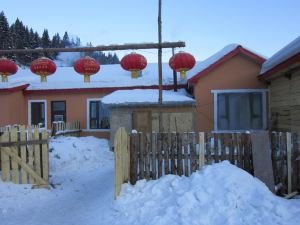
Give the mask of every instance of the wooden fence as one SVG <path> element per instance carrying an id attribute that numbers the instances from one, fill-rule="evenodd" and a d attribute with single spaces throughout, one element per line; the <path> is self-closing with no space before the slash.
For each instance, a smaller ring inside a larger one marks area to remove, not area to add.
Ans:
<path id="1" fill-rule="evenodd" d="M 53 122 L 52 127 L 52 133 L 51 131 L 52 136 L 58 136 L 62 135 L 67 136 L 80 136 L 81 129 L 80 128 L 80 122 L 78 121 L 74 122 Z"/>
<path id="2" fill-rule="evenodd" d="M 49 162 L 48 139 L 48 134 L 46 130 L 41 130 L 36 127 L 36 128 L 21 126 L 13 127 L 3 132 L 0 136 L 0 147 L 1 157 L 0 161 L 1 167 L 1 177 L 4 182 L 12 181 L 13 183 L 20 184 L 35 184 L 36 187 L 44 187 L 48 188 L 49 172 Z"/>
<path id="3" fill-rule="evenodd" d="M 226 160 L 252 174 L 254 172 L 252 160 L 252 154 L 251 137 L 249 133 L 206 133 L 202 132 L 198 133 L 153 133 L 149 134 L 139 133 L 135 133 L 128 135 L 123 127 L 116 133 L 114 145 L 115 153 L 115 186 L 115 192 L 116 196 L 119 194 L 122 183 L 129 181 L 131 184 L 135 184 L 137 180 L 144 179 L 156 179 L 166 174 L 175 174 L 188 176 L 206 164 L 211 164 Z M 298 147 L 294 144 L 291 151 L 293 152 L 291 162 L 292 167 L 288 168 L 288 161 L 286 157 L 286 150 L 289 145 L 286 139 L 282 139 L 287 133 L 272 133 L 272 153 L 273 159 L 274 174 L 276 184 L 280 183 L 283 188 L 281 192 L 286 194 L 288 183 L 288 176 L 292 177 L 293 181 L 290 185 L 290 191 L 300 189 L 299 166 L 299 162 L 295 159 L 299 152 Z M 274 152 L 278 152 L 282 153 L 276 155 L 276 161 Z M 291 140 L 297 140 L 294 136 Z M 276 148 L 274 143 L 277 143 Z"/>

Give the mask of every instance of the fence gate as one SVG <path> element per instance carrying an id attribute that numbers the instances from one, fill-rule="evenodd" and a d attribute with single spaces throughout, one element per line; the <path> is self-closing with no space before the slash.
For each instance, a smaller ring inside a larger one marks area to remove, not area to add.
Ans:
<path id="1" fill-rule="evenodd" d="M 0 137 L 1 165 L 1 176 L 3 181 L 7 182 L 11 181 L 17 184 L 35 184 L 35 187 L 42 187 L 49 188 L 49 162 L 48 139 L 48 134 L 46 130 L 41 131 L 37 128 L 28 127 L 25 130 L 25 126 L 20 126 L 17 128 L 11 128 L 10 130 L 4 131 Z"/>

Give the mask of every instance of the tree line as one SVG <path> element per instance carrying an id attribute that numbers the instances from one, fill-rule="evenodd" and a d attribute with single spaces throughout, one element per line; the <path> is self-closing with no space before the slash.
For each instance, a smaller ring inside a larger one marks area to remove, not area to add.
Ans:
<path id="1" fill-rule="evenodd" d="M 0 14 L 0 49 L 21 49 L 52 48 L 78 47 L 82 45 L 81 44 L 80 38 L 70 38 L 67 31 L 64 34 L 62 38 L 59 33 L 54 34 L 52 38 L 50 37 L 47 29 L 44 29 L 41 37 L 37 31 L 35 31 L 24 24 L 21 20 L 17 18 L 15 22 L 9 25 L 8 21 L 3 11 Z M 58 57 L 58 53 L 30 53 L 26 54 L 20 54 L 8 55 L 6 56 L 16 61 L 18 64 L 28 66 L 34 60 L 40 57 L 44 56 L 50 58 L 54 60 Z M 115 53 L 113 54 L 110 53 L 106 54 L 102 52 L 94 52 L 90 53 L 83 53 L 83 55 L 89 55 L 93 57 L 101 64 L 115 64 L 119 63 L 119 58 Z M 92 46 L 92 44 L 88 42 L 87 46 Z"/>

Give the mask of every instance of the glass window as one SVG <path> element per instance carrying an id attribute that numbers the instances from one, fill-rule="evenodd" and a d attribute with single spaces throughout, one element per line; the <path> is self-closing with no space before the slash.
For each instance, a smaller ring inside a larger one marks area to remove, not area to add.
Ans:
<path id="1" fill-rule="evenodd" d="M 66 122 L 66 101 L 52 101 L 51 104 L 51 114 L 52 122 L 57 121 L 62 121 Z"/>
<path id="2" fill-rule="evenodd" d="M 248 130 L 263 129 L 263 115 L 262 102 L 263 93 L 225 93 L 223 94 L 218 94 L 217 99 L 218 108 L 217 117 L 217 122 L 218 130 Z"/>
<path id="3" fill-rule="evenodd" d="M 110 128 L 109 119 L 109 111 L 107 107 L 100 101 L 90 101 L 89 103 L 90 125 L 90 129 L 108 129 Z"/>
<path id="4" fill-rule="evenodd" d="M 45 119 L 45 103 L 43 102 L 31 102 L 31 124 L 34 125 L 38 125 L 42 127 L 45 127 L 46 122 Z"/>

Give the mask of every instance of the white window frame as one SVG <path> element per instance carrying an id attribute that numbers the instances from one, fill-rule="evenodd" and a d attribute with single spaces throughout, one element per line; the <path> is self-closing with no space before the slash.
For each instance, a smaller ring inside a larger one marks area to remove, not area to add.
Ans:
<path id="1" fill-rule="evenodd" d="M 39 100 L 28 100 L 28 124 L 31 125 L 32 125 L 31 110 L 31 104 L 34 103 L 44 103 L 45 109 L 45 127 L 42 128 L 48 129 L 47 128 L 47 120 L 48 122 L 47 117 L 47 100 L 43 99 Z"/>
<path id="2" fill-rule="evenodd" d="M 107 132 L 111 130 L 109 129 L 91 129 L 90 126 L 90 102 L 93 101 L 100 101 L 103 99 L 101 98 L 89 98 L 88 100 L 87 98 L 86 114 L 87 112 L 86 128 L 87 129 L 83 131 L 92 132 Z"/>
<path id="3" fill-rule="evenodd" d="M 267 95 L 268 89 L 227 89 L 223 90 L 210 90 L 212 91 L 210 92 L 214 94 L 214 132 L 225 132 L 223 133 L 230 132 L 244 132 L 249 130 L 219 130 L 218 127 L 218 94 L 231 93 L 262 93 L 262 104 L 263 122 L 263 126 L 262 130 L 266 130 L 267 128 Z"/>

